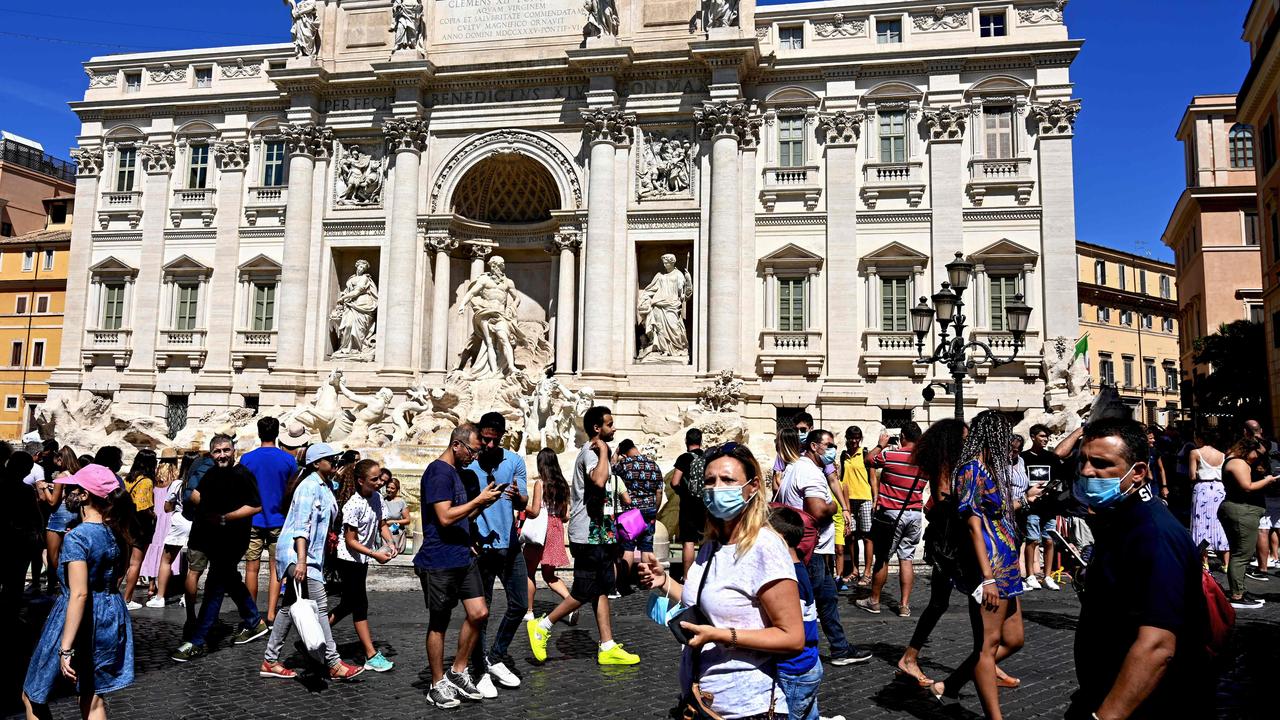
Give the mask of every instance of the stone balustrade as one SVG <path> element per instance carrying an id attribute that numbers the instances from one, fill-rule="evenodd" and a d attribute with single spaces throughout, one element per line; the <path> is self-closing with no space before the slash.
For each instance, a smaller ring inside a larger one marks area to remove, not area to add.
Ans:
<path id="1" fill-rule="evenodd" d="M 823 182 L 820 173 L 820 166 L 816 165 L 789 167 L 771 167 L 764 170 L 763 188 L 760 193 L 761 204 L 768 211 L 773 211 L 779 199 L 802 200 L 807 210 L 815 209 L 821 195 Z"/>

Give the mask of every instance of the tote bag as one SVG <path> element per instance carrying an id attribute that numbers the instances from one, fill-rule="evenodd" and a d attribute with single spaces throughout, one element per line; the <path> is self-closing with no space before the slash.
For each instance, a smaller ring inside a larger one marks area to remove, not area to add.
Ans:
<path id="1" fill-rule="evenodd" d="M 324 649 L 326 644 L 323 630 L 319 617 L 319 611 L 315 601 L 304 597 L 304 590 L 295 578 L 293 582 L 297 598 L 293 604 L 289 606 L 290 615 L 302 641 L 310 652 L 317 653 Z"/>
<path id="2" fill-rule="evenodd" d="M 544 545 L 547 531 L 549 510 L 545 506 L 539 514 L 531 518 L 525 517 L 519 532 L 519 540 L 521 544 L 535 545 L 539 546 Z"/>

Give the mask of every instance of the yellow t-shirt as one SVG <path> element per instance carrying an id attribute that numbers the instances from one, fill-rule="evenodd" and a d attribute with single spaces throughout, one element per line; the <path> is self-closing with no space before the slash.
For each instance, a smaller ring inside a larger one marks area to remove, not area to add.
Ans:
<path id="1" fill-rule="evenodd" d="M 144 476 L 140 476 L 132 483 L 125 483 L 127 489 L 134 503 L 136 510 L 141 511 L 154 507 L 154 485 L 152 480 Z"/>
<path id="2" fill-rule="evenodd" d="M 861 449 L 844 460 L 842 467 L 841 478 L 850 501 L 861 500 L 872 500 L 871 489 L 868 474 L 868 469 L 864 459 L 864 451 Z"/>

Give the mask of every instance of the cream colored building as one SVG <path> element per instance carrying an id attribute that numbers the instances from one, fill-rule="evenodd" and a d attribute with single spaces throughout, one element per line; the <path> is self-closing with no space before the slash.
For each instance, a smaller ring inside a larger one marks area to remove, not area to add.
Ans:
<path id="1" fill-rule="evenodd" d="M 1145 423 L 1165 425 L 1179 419 L 1180 395 L 1178 300 L 1174 265 L 1130 253 L 1082 241 L 1078 243 L 1079 313 L 1081 335 L 1087 334 L 1089 367 L 1095 387 L 1114 386 L 1122 401 L 1133 410 L 1133 417 Z"/>
<path id="2" fill-rule="evenodd" d="M 557 374 L 613 406 L 624 429 L 688 406 L 708 377 L 727 368 L 746 380 L 746 413 L 754 427 L 771 431 L 775 418 L 807 407 L 827 425 L 898 423 L 920 404 L 922 386 L 937 370 L 917 363 L 908 309 L 947 277 L 943 265 L 960 251 L 978 266 L 968 294 L 973 337 L 1008 351 L 1002 306 L 1020 292 L 1035 309 L 1023 360 L 993 370 L 980 365 L 966 393 L 971 411 L 996 406 L 1012 413 L 1043 407 L 1046 340 L 1077 338 L 1074 260 L 1073 128 L 1077 111 L 1069 71 L 1082 43 L 1069 37 L 1060 2 L 835 1 L 756 7 L 749 3 L 599 0 L 600 17 L 586 19 L 580 0 L 517 0 L 501 4 L 448 0 L 426 3 L 421 44 L 409 32 L 397 51 L 390 2 L 334 0 L 298 5 L 316 13 L 317 34 L 298 43 L 108 56 L 87 61 L 88 89 L 73 106 L 82 121 L 69 308 L 61 365 L 52 383 L 64 392 L 109 395 L 128 409 L 160 415 L 232 406 L 290 406 L 309 397 L 330 368 L 342 367 L 352 388 L 390 387 L 399 397 L 420 378 L 436 379 L 457 366 L 468 332 L 458 304 L 461 284 L 481 273 L 485 256 L 501 255 L 520 295 L 520 319 L 545 324 Z M 690 352 L 680 363 L 640 362 L 636 291 L 649 283 L 667 252 L 691 275 L 693 294 L 684 316 Z M 327 316 L 357 260 L 366 259 L 379 290 L 375 354 L 370 362 L 332 359 L 338 341 Z M 951 414 L 941 401 L 918 419 Z"/>

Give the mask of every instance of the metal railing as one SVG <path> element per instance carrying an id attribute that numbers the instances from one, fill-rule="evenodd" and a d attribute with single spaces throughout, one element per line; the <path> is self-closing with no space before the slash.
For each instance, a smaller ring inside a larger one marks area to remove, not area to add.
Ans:
<path id="1" fill-rule="evenodd" d="M 0 151 L 0 160 L 27 168 L 48 176 L 74 184 L 76 180 L 76 164 L 68 161 L 57 158 L 37 149 L 11 140 L 4 139 Z"/>

